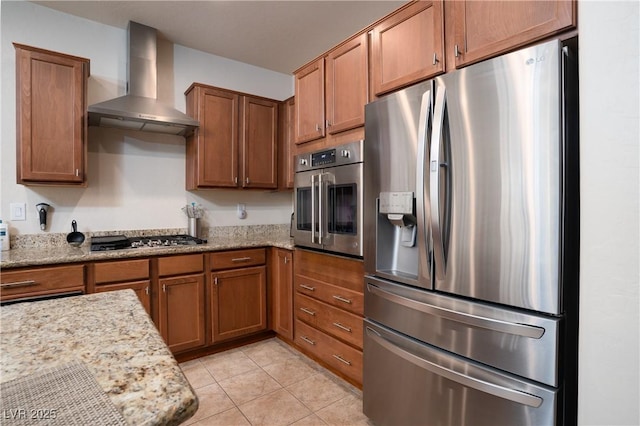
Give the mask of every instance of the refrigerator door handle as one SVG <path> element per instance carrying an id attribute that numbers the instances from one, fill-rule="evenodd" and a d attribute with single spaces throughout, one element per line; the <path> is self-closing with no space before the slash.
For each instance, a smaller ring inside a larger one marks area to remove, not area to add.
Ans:
<path id="1" fill-rule="evenodd" d="M 366 327 L 367 336 L 375 342 L 389 351 L 422 369 L 460 384 L 463 386 L 496 396 L 500 398 L 536 408 L 541 406 L 543 401 L 541 397 L 517 390 L 508 388 L 463 374 L 426 360 L 397 346 L 383 337 L 370 327 Z"/>
<path id="2" fill-rule="evenodd" d="M 434 109 L 434 117 L 432 130 L 430 160 L 429 162 L 430 174 L 430 189 L 429 194 L 431 225 L 431 229 L 433 240 L 435 264 L 435 274 L 437 282 L 445 279 L 446 261 L 444 251 L 443 232 L 442 228 L 440 198 L 440 147 L 442 138 L 446 100 L 446 87 L 442 85 L 437 88 Z"/>
<path id="3" fill-rule="evenodd" d="M 427 314 L 443 318 L 475 327 L 487 329 L 493 331 L 515 335 L 535 339 L 539 339 L 544 335 L 545 329 L 540 327 L 494 319 L 453 310 L 428 304 L 400 296 L 371 284 L 367 282 L 367 290 L 376 295 L 390 301 Z"/>
<path id="4" fill-rule="evenodd" d="M 431 108 L 431 90 L 427 90 L 422 96 L 420 111 L 418 133 L 418 140 L 416 184 L 416 209 L 419 235 L 418 233 L 420 254 L 419 252 L 420 259 L 426 259 L 427 270 L 424 274 L 427 278 L 431 279 L 431 258 L 429 255 L 430 249 L 429 228 L 427 225 L 427 219 L 429 215 L 425 202 L 428 198 L 427 189 L 425 183 L 425 163 L 427 160 L 428 138 L 428 128 L 430 120 Z M 422 262 L 419 262 L 419 268 L 421 268 Z M 422 270 L 418 274 L 423 275 Z"/>

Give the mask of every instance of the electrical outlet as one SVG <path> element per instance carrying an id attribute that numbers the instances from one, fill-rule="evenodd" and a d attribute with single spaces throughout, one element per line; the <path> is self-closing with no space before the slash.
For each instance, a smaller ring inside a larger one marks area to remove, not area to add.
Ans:
<path id="1" fill-rule="evenodd" d="M 240 219 L 244 219 L 247 217 L 246 206 L 245 204 L 241 203 L 240 202 L 237 206 L 237 217 Z"/>
<path id="2" fill-rule="evenodd" d="M 25 221 L 26 219 L 26 203 L 10 203 L 10 220 L 13 221 Z"/>

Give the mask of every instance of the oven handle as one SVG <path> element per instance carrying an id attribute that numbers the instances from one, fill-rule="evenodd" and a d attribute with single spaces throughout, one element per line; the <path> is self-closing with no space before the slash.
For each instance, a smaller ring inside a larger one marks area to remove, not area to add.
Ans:
<path id="1" fill-rule="evenodd" d="M 319 203 L 318 211 L 318 221 L 319 225 L 318 238 L 318 244 L 322 245 L 323 229 L 323 224 L 324 226 L 323 217 L 323 198 L 324 200 L 323 183 L 322 178 L 323 174 L 319 172 L 318 177 L 318 205 Z"/>
<path id="2" fill-rule="evenodd" d="M 316 186 L 315 183 L 315 179 L 317 175 L 313 174 L 315 175 L 311 175 L 311 243 L 315 243 L 315 227 L 316 221 L 315 214 L 316 210 L 315 191 Z"/>

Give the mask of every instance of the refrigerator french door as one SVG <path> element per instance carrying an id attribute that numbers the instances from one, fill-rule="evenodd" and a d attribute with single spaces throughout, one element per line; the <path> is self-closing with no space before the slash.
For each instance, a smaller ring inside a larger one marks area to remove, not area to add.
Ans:
<path id="1" fill-rule="evenodd" d="M 362 249 L 363 184 L 362 141 L 357 141 L 337 147 L 296 156 L 296 172 L 294 178 L 294 205 L 293 236 L 295 245 L 362 257 Z"/>
<path id="2" fill-rule="evenodd" d="M 579 215 L 577 135 L 577 71 L 574 41 L 564 45 L 556 40 L 463 68 L 387 96 L 365 106 L 365 315 L 363 397 L 364 412 L 377 424 L 473 425 L 488 424 L 550 425 L 575 423 L 577 382 L 577 242 Z M 396 162 L 389 150 L 404 152 L 407 160 Z M 412 211 L 409 198 L 416 204 Z"/>

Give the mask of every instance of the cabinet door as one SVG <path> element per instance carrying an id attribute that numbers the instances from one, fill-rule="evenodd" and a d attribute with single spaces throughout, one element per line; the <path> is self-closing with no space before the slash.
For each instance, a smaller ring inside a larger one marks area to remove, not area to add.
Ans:
<path id="1" fill-rule="evenodd" d="M 89 60 L 14 44 L 16 48 L 17 142 L 17 182 L 23 184 L 36 183 L 40 184 L 83 185 L 85 180 L 87 118 L 86 109 L 86 88 L 89 66 Z"/>
<path id="2" fill-rule="evenodd" d="M 95 286 L 95 292 L 103 292 L 130 289 L 134 290 L 141 303 L 149 315 L 151 315 L 150 280 L 143 281 L 127 282 L 115 284 L 99 285 Z"/>
<path id="3" fill-rule="evenodd" d="M 479 61 L 496 55 L 556 33 L 575 27 L 576 21 L 575 2 L 570 0 L 543 1 L 539 0 L 523 1 L 508 1 L 456 1 L 453 5 L 455 43 L 454 47 L 457 51 L 455 57 L 456 67 Z"/>
<path id="4" fill-rule="evenodd" d="M 279 172 L 278 189 L 282 190 L 294 188 L 294 157 L 293 150 L 295 142 L 294 140 L 295 134 L 295 98 L 293 96 L 279 105 L 279 128 L 280 142 L 278 154 L 278 168 Z"/>
<path id="5" fill-rule="evenodd" d="M 368 100 L 368 55 L 367 34 L 365 33 L 342 45 L 329 53 L 326 58 L 326 96 L 327 118 L 326 126 L 329 133 L 333 134 L 356 127 L 364 125 L 364 107 Z"/>
<path id="6" fill-rule="evenodd" d="M 294 339 L 293 338 L 293 257 L 291 251 L 282 249 L 274 249 L 272 261 L 272 293 L 273 301 L 272 318 L 273 330 L 280 335 L 290 340 Z"/>
<path id="7" fill-rule="evenodd" d="M 216 342 L 248 334 L 266 329 L 267 324 L 266 309 L 266 270 L 265 266 L 260 266 L 212 273 L 211 309 L 212 325 L 212 341 Z"/>
<path id="8" fill-rule="evenodd" d="M 239 95 L 231 92 L 202 87 L 195 87 L 187 96 L 196 98 L 188 101 L 187 113 L 199 120 L 200 126 L 187 141 L 187 190 L 211 187 L 237 187 L 238 177 L 238 125 Z M 190 111 L 193 107 L 195 111 Z"/>
<path id="9" fill-rule="evenodd" d="M 295 75 L 295 111 L 296 123 L 295 127 L 296 135 L 295 140 L 297 145 L 298 144 L 321 138 L 325 136 L 325 122 L 324 83 L 325 79 L 324 74 L 324 58 L 319 60 L 298 71 Z"/>
<path id="10" fill-rule="evenodd" d="M 205 310 L 204 287 L 204 274 L 197 275 L 183 276 L 171 278 L 164 278 L 159 280 L 159 330 L 167 345 L 173 353 L 179 352 L 205 345 Z"/>
<path id="11" fill-rule="evenodd" d="M 275 189 L 278 185 L 277 151 L 278 139 L 278 106 L 277 102 L 247 96 L 243 96 L 240 114 L 242 121 L 241 153 L 242 163 L 242 188 L 266 188 Z"/>
<path id="12" fill-rule="evenodd" d="M 372 53 L 372 64 L 371 64 L 374 94 L 379 95 L 436 75 L 444 71 L 443 5 L 441 0 L 415 2 L 401 10 L 378 25 L 371 31 Z"/>

